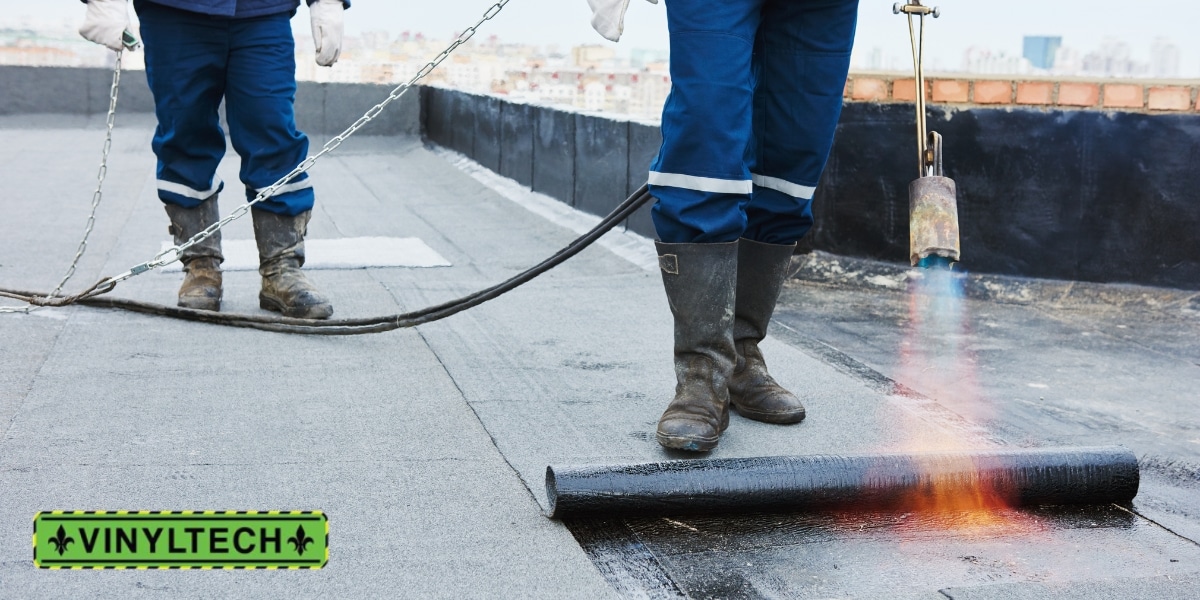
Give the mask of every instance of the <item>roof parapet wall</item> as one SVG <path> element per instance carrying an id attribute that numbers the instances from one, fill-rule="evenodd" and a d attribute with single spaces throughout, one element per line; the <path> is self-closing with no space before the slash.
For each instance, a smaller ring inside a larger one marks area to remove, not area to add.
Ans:
<path id="1" fill-rule="evenodd" d="M 112 69 L 56 67 L 0 66 L 0 115 L 45 114 L 104 115 L 109 109 Z M 325 136 L 339 133 L 387 95 L 394 86 L 365 84 L 298 82 L 295 107 L 297 121 L 301 129 L 311 135 Z M 413 90 L 372 121 L 365 135 L 417 135 L 419 131 L 420 109 L 417 90 Z M 154 113 L 154 103 L 144 72 L 126 70 L 121 77 L 118 104 L 118 124 L 122 115 L 133 113 Z"/>
<path id="2" fill-rule="evenodd" d="M 1165 113 L 1048 106 L 934 104 L 929 107 L 929 127 L 945 135 L 946 175 L 956 180 L 964 266 L 974 272 L 1097 283 L 1128 283 L 1193 290 L 1200 289 L 1200 202 L 1196 202 L 1200 173 L 1194 162 L 1200 116 L 1193 111 Z M 427 86 L 422 91 L 422 131 L 428 140 L 456 151 L 505 176 L 587 213 L 605 215 L 646 179 L 649 164 L 662 143 L 659 128 L 604 115 L 584 114 Z M 846 101 L 829 161 L 813 202 L 816 224 L 804 244 L 837 255 L 899 262 L 908 259 L 909 183 L 918 173 L 911 101 Z M 654 237 L 648 206 L 627 221 L 626 229 Z M 977 92 L 974 79 L 963 86 L 968 100 Z"/>

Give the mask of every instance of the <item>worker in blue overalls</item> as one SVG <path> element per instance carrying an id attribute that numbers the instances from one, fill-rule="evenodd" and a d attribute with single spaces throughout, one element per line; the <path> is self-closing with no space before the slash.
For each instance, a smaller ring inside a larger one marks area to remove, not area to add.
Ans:
<path id="1" fill-rule="evenodd" d="M 296 128 L 293 103 L 296 91 L 294 45 L 290 22 L 300 0 L 133 0 L 145 49 L 146 74 L 154 99 L 158 125 L 151 145 L 157 157 L 157 194 L 166 207 L 175 244 L 181 244 L 218 221 L 217 195 L 225 185 L 215 173 L 227 147 L 217 111 L 224 98 L 231 142 L 242 159 L 240 177 L 248 200 L 292 171 L 308 154 L 308 138 Z M 300 269 L 304 262 L 304 240 L 315 197 L 308 174 L 301 174 L 251 210 L 260 259 L 260 306 L 292 317 L 325 319 L 334 313 L 330 301 L 315 288 Z M 177 299 L 181 307 L 219 311 L 222 294 L 220 232 L 182 252 L 185 277 Z M 331 67 L 340 54 L 343 31 L 343 12 L 351 0 L 308 0 L 318 64 Z M 130 24 L 127 0 L 83 0 L 88 4 L 85 22 L 80 32 L 86 39 L 119 50 Z"/>
<path id="2" fill-rule="evenodd" d="M 670 70 L 673 86 L 662 117 L 663 145 L 649 172 L 650 189 L 657 201 L 652 211 L 661 271 L 675 326 L 676 393 L 656 428 L 658 442 L 669 449 L 711 451 L 728 425 L 730 404 L 744 417 L 772 423 L 796 423 L 806 416 L 800 399 L 771 379 L 758 346 L 766 333 L 796 245 L 813 224 L 811 201 L 829 154 L 840 113 L 857 20 L 858 0 L 666 0 L 670 45 Z M 594 28 L 613 42 L 620 36 L 628 0 L 590 0 Z"/>

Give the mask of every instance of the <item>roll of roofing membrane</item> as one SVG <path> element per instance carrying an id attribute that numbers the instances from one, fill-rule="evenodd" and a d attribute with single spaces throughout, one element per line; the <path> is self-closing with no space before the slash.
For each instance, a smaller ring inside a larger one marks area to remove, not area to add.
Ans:
<path id="1" fill-rule="evenodd" d="M 689 460 L 627 465 L 549 466 L 545 477 L 552 519 L 588 516 L 634 516 L 703 513 L 830 510 L 935 509 L 970 505 L 985 508 L 1061 504 L 1129 503 L 1137 494 L 1140 477 L 1137 460 L 1130 450 L 1119 447 L 1090 447 L 1082 448 L 998 449 L 964 452 L 830 456 L 826 455 Z M 978 504 L 956 502 L 963 499 L 979 499 Z"/>

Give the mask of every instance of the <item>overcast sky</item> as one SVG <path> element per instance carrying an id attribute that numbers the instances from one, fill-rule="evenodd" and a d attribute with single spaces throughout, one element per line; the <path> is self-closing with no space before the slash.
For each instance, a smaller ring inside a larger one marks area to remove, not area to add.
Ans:
<path id="1" fill-rule="evenodd" d="M 927 41 L 929 56 L 950 70 L 959 66 L 964 49 L 975 45 L 1020 56 L 1023 35 L 1062 35 L 1064 45 L 1086 52 L 1096 48 L 1104 37 L 1113 36 L 1130 43 L 1135 59 L 1148 61 L 1150 45 L 1158 35 L 1171 39 L 1181 50 L 1181 76 L 1200 78 L 1200 2 L 1185 0 L 1042 0 L 1019 3 L 975 0 L 948 0 L 926 3 L 941 6 L 942 18 L 931 21 Z M 486 0 L 355 0 L 353 9 L 347 13 L 347 27 L 350 32 L 385 29 L 392 32 L 419 31 L 434 37 L 446 37 L 472 23 L 493 2 Z M 511 0 L 506 9 L 481 32 L 498 35 L 503 41 L 570 46 L 586 43 L 607 43 L 590 29 L 587 0 Z M 908 36 L 904 19 L 891 13 L 892 0 L 863 0 L 860 6 L 860 22 L 856 53 L 864 58 L 875 46 L 892 56 L 908 56 Z M 640 0 L 632 0 L 621 48 L 667 48 L 664 8 Z M 26 19 L 62 21 L 82 19 L 84 8 L 77 0 L 0 0 L 0 26 L 20 23 Z M 299 30 L 307 25 L 303 9 L 295 22 Z"/>

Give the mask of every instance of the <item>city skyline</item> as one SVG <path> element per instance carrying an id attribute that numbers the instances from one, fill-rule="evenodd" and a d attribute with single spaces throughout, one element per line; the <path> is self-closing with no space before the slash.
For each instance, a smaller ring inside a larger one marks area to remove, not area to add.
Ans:
<path id="1" fill-rule="evenodd" d="M 1187 3 L 1176 0 L 1143 0 L 1132 14 L 1125 3 L 1114 0 L 1050 0 L 1038 4 L 1035 11 L 1007 11 L 963 0 L 928 3 L 941 7 L 942 18 L 928 21 L 927 50 L 928 66 L 935 70 L 956 71 L 966 51 L 974 46 L 1020 58 L 1024 36 L 1061 36 L 1064 44 L 1083 54 L 1100 51 L 1106 39 L 1114 38 L 1128 45 L 1135 60 L 1150 63 L 1156 38 L 1164 37 L 1179 47 L 1179 77 L 1200 79 L 1200 40 L 1190 32 L 1194 23 L 1200 22 L 1200 3 Z M 582 44 L 612 45 L 590 30 L 590 13 L 585 0 L 511 0 L 502 13 L 483 27 L 482 35 L 496 35 L 505 43 L 561 46 L 563 51 Z M 409 30 L 444 40 L 474 22 L 492 2 L 488 0 L 443 0 L 435 5 L 359 0 L 347 14 L 346 25 L 349 36 L 382 29 L 393 36 Z M 903 17 L 892 15 L 891 1 L 869 0 L 860 3 L 859 28 L 853 63 L 863 69 L 877 53 L 895 69 L 911 69 L 908 33 Z M 664 6 L 633 0 L 627 17 L 624 40 L 614 47 L 624 55 L 636 49 L 662 50 L 668 46 Z M 0 0 L 1 28 L 19 26 L 26 21 L 76 27 L 83 16 L 83 6 L 73 2 L 30 2 L 26 0 Z M 293 23 L 298 34 L 306 37 L 309 23 L 303 7 Z"/>
<path id="2" fill-rule="evenodd" d="M 1165 0 L 1148 0 L 1141 3 L 1138 14 L 1172 13 L 1172 19 L 1127 18 L 1129 13 L 1117 11 L 1115 0 L 1049 0 L 1039 5 L 1036 22 L 1017 12 L 1000 12 L 959 0 L 931 3 L 942 7 L 942 19 L 930 19 L 926 47 L 926 70 L 932 72 L 1037 73 L 1021 63 L 1023 44 L 1027 36 L 1058 36 L 1078 67 L 1059 74 L 1100 74 L 1092 60 L 1084 70 L 1086 56 L 1112 55 L 1116 46 L 1129 67 L 1110 70 L 1115 77 L 1151 77 L 1200 78 L 1200 41 L 1189 35 L 1189 25 L 1200 17 L 1200 6 Z M 609 47 L 626 56 L 644 50 L 663 50 L 667 48 L 665 9 L 639 0 L 631 1 L 623 41 L 616 45 L 604 40 L 588 26 L 589 10 L 584 0 L 511 0 L 505 10 L 481 29 L 480 38 L 495 36 L 505 43 L 558 48 L 559 53 L 570 54 L 570 47 L 592 44 Z M 477 19 L 492 2 L 487 0 L 442 0 L 436 9 L 425 5 L 405 6 L 383 1 L 360 0 L 347 15 L 347 36 L 384 32 L 394 38 L 407 31 L 444 41 Z M 913 67 L 905 19 L 892 13 L 889 2 L 874 0 L 860 4 L 858 38 L 852 61 L 853 70 L 908 71 Z M 24 26 L 50 26 L 70 33 L 83 17 L 83 7 L 69 2 L 31 2 L 27 0 L 0 0 L 0 29 Z M 303 7 L 292 23 L 300 41 L 309 36 L 305 11 Z M 1164 64 L 1164 43 L 1170 47 L 1169 72 L 1153 66 Z"/>

